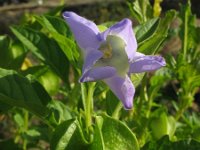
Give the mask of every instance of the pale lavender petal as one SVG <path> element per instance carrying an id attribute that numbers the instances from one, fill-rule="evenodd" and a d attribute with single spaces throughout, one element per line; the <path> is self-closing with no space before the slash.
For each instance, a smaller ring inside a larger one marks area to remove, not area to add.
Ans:
<path id="1" fill-rule="evenodd" d="M 102 39 L 105 40 L 108 34 L 109 35 L 115 35 L 120 37 L 124 40 L 126 45 L 126 49 L 125 49 L 128 56 L 129 61 L 132 61 L 134 57 L 137 47 L 137 42 L 135 36 L 135 35 L 132 28 L 132 24 L 131 20 L 127 19 L 123 19 L 123 20 L 112 26 L 104 32 L 102 33 L 101 34 Z"/>
<path id="2" fill-rule="evenodd" d="M 132 73 L 138 73 L 151 71 L 156 70 L 166 65 L 166 63 L 163 57 L 159 56 L 142 56 L 144 57 L 140 57 L 140 58 L 133 61 L 130 65 L 130 67 L 129 72 Z"/>
<path id="3" fill-rule="evenodd" d="M 90 49 L 96 49 L 99 47 L 100 43 L 100 39 L 98 39 L 98 37 L 99 31 L 97 27 L 93 22 L 86 19 L 80 16 L 73 12 L 65 11 L 63 14 L 63 16 L 67 23 L 69 25 L 72 32 L 73 33 L 76 40 L 81 49 L 85 50 Z"/>
<path id="4" fill-rule="evenodd" d="M 143 53 L 137 52 L 136 52 L 133 58 L 133 61 L 145 56 Z"/>
<path id="5" fill-rule="evenodd" d="M 104 80 L 108 85 L 115 95 L 121 100 L 123 104 L 125 109 L 131 109 L 133 106 L 133 99 L 135 91 L 134 85 L 133 84 L 130 79 L 127 75 L 123 78 L 119 76 L 116 75 L 116 76 L 109 78 L 105 80 Z"/>
<path id="6" fill-rule="evenodd" d="M 116 69 L 114 67 L 107 66 L 103 67 L 93 68 L 82 74 L 82 76 L 79 80 L 80 82 L 84 82 L 95 81 L 104 79 L 109 78 L 115 75 L 116 73 Z"/>
<path id="7" fill-rule="evenodd" d="M 84 63 L 82 72 L 84 73 L 91 69 L 92 67 L 96 62 L 98 60 L 103 56 L 103 53 L 101 51 L 97 50 L 91 50 L 87 52 L 86 55 L 84 59 Z"/>

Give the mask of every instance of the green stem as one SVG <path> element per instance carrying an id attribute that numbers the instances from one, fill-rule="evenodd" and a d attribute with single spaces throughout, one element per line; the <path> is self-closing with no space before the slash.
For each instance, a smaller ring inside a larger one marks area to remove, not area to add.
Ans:
<path id="1" fill-rule="evenodd" d="M 137 116 L 138 114 L 139 116 L 142 109 L 143 104 L 144 106 L 144 101 L 148 100 L 147 99 L 147 94 L 146 96 L 147 91 L 146 87 L 147 77 L 146 76 L 148 75 L 145 74 L 142 81 L 140 91 L 140 97 L 138 106 L 137 110 L 136 114 L 137 112 Z"/>
<path id="2" fill-rule="evenodd" d="M 24 110 L 24 131 L 25 133 L 28 129 L 29 113 L 27 110 Z M 27 139 L 24 138 L 23 145 L 23 150 L 26 150 L 27 148 Z"/>
<path id="3" fill-rule="evenodd" d="M 147 112 L 146 111 L 146 116 L 148 119 L 150 115 L 153 102 L 153 99 L 151 98 L 149 98 Z"/>
<path id="4" fill-rule="evenodd" d="M 180 109 L 176 112 L 175 117 L 176 120 L 179 120 L 182 116 L 185 111 L 189 108 L 193 100 L 193 95 L 189 92 L 185 93 L 184 95 L 179 98 L 180 104 Z"/>
<path id="5" fill-rule="evenodd" d="M 89 132 L 89 128 L 92 124 L 92 119 L 93 103 L 93 95 L 95 88 L 95 82 L 92 82 L 88 84 L 88 90 L 86 90 L 86 88 L 84 84 L 81 85 L 82 89 L 82 97 L 83 103 L 85 114 L 85 118 L 86 128 L 87 132 Z"/>
<path id="6" fill-rule="evenodd" d="M 116 119 L 119 119 L 119 113 L 123 106 L 121 102 L 118 102 L 118 103 L 113 113 L 112 112 L 112 117 Z"/>
<path id="7" fill-rule="evenodd" d="M 187 47 L 187 43 L 188 37 L 187 39 L 188 35 L 188 24 L 187 26 L 188 22 L 188 16 L 186 15 L 188 15 L 187 11 L 185 11 L 184 18 L 185 18 L 184 21 L 184 35 L 183 39 L 184 37 L 183 42 L 183 55 L 184 59 L 186 59 Z"/>

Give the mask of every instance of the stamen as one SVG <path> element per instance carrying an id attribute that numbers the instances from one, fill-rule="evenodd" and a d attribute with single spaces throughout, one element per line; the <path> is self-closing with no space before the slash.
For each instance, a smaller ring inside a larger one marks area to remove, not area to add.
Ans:
<path id="1" fill-rule="evenodd" d="M 112 48 L 111 44 L 106 42 L 107 43 L 104 43 L 100 46 L 99 51 L 100 49 L 103 53 L 103 57 L 101 58 L 107 59 L 112 57 Z"/>

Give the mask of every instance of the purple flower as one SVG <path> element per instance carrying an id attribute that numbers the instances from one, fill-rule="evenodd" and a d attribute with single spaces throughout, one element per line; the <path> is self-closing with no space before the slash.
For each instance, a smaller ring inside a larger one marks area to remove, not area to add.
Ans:
<path id="1" fill-rule="evenodd" d="M 101 33 L 95 23 L 75 14 L 74 12 L 69 12 L 67 11 L 62 14 L 67 23 L 70 27 L 79 46 L 82 50 L 84 55 L 84 63 L 82 71 L 82 75 L 79 82 L 84 82 L 102 80 L 106 83 L 117 97 L 121 100 L 123 104 L 125 109 L 131 109 L 133 105 L 133 100 L 135 89 L 133 84 L 129 77 L 130 73 L 137 73 L 146 72 L 158 69 L 166 65 L 165 60 L 160 56 L 146 56 L 136 51 L 137 47 L 137 42 L 134 34 L 132 28 L 132 22 L 128 19 L 124 19 L 116 24 L 112 26 L 105 31 Z"/>

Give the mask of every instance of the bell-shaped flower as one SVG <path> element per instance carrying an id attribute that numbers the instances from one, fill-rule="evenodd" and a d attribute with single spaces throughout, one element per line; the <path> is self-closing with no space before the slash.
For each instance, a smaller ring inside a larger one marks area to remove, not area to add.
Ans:
<path id="1" fill-rule="evenodd" d="M 80 16 L 73 12 L 63 12 L 63 16 L 70 28 L 74 36 L 76 41 L 83 52 L 84 56 L 84 63 L 82 71 L 82 75 L 79 82 L 87 82 L 92 81 L 103 80 L 110 88 L 117 97 L 121 100 L 123 104 L 125 109 L 131 109 L 133 105 L 133 100 L 135 89 L 133 84 L 129 77 L 130 73 L 138 73 L 152 71 L 160 68 L 166 65 L 165 60 L 160 56 L 147 56 L 141 53 L 136 52 L 137 48 L 137 43 L 132 27 L 132 22 L 128 19 L 124 19 L 109 28 L 105 31 L 101 33 L 95 23 L 84 18 Z"/>

